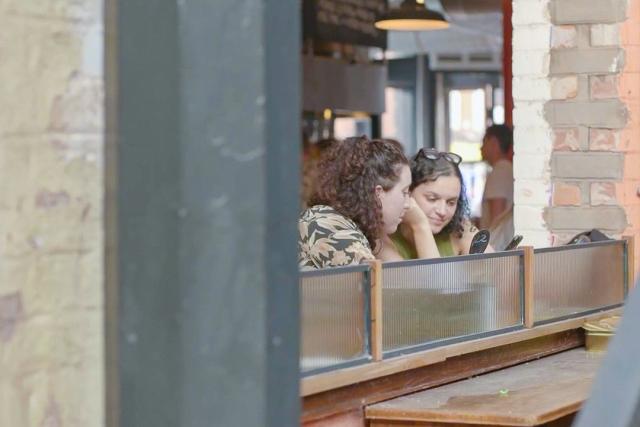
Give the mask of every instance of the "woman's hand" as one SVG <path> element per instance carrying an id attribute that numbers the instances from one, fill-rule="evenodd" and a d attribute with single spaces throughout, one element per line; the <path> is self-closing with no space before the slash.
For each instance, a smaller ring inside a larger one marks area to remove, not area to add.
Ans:
<path id="1" fill-rule="evenodd" d="M 431 228 L 428 219 L 413 197 L 410 197 L 409 202 L 409 207 L 405 213 L 403 219 L 403 223 L 411 228 L 414 232 L 417 230 L 427 230 L 431 233 Z"/>
<path id="2" fill-rule="evenodd" d="M 403 223 L 410 228 L 418 257 L 422 259 L 441 257 L 439 253 L 428 218 L 412 196 L 409 201 L 409 207 L 403 218 Z"/>

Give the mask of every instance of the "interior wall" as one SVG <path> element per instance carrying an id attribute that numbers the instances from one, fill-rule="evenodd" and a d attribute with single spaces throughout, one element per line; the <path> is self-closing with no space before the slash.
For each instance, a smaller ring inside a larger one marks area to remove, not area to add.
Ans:
<path id="1" fill-rule="evenodd" d="M 587 9 L 581 0 L 515 0 L 513 4 L 513 55 L 514 127 L 515 223 L 517 231 L 525 236 L 525 243 L 541 246 L 563 244 L 577 232 L 597 228 L 617 237 L 630 234 L 640 237 L 640 188 L 639 161 L 640 105 L 638 101 L 640 61 L 637 30 L 639 0 L 604 0 Z"/>
<path id="2" fill-rule="evenodd" d="M 102 0 L 0 0 L 0 168 L 0 412 L 0 425 L 13 427 L 42 426 L 88 427 L 104 425 L 103 372 L 102 212 L 103 204 L 102 155 L 103 141 Z"/>

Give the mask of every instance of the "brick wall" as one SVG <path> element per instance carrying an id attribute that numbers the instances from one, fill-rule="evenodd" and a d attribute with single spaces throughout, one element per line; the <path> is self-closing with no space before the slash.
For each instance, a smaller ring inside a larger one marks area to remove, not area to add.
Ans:
<path id="1" fill-rule="evenodd" d="M 515 179 L 514 194 L 514 218 L 516 230 L 525 236 L 524 243 L 536 246 L 548 246 L 551 236 L 543 218 L 544 210 L 549 206 L 551 195 L 550 155 L 553 149 L 554 140 L 552 130 L 544 116 L 545 105 L 559 92 L 569 93 L 577 91 L 576 85 L 568 80 L 552 80 L 549 75 L 550 49 L 553 34 L 549 14 L 549 0 L 515 0 L 513 4 L 513 91 L 514 109 L 513 113 L 514 131 L 514 175 Z M 567 143 L 573 143 L 569 137 Z"/>
<path id="2" fill-rule="evenodd" d="M 102 6 L 101 0 L 0 0 L 0 146 L 0 426 L 92 427 L 104 425 L 103 378 L 102 213 L 103 83 L 102 58 L 103 53 Z"/>
<path id="3" fill-rule="evenodd" d="M 525 235 L 526 242 L 538 246 L 563 243 L 577 232 L 593 228 L 600 228 L 612 235 L 634 234 L 640 239 L 640 124 L 637 117 L 640 112 L 640 29 L 640 0 L 514 0 L 513 39 L 515 156 L 514 160 L 515 190 L 515 222 L 517 230 Z"/>

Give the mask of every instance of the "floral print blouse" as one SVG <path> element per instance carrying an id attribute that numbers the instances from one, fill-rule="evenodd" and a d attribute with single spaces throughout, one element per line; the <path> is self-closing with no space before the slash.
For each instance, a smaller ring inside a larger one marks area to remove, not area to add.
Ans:
<path id="1" fill-rule="evenodd" d="M 364 261 L 375 259 L 368 240 L 352 220 L 340 214 L 330 206 L 316 205 L 304 211 L 301 216 L 298 223 L 299 233 L 299 265 L 301 269 L 316 269 L 354 264 L 359 264 Z"/>

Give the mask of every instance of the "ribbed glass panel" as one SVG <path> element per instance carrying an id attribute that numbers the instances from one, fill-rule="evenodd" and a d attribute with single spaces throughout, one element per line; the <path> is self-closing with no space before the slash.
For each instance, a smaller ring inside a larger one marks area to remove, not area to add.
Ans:
<path id="1" fill-rule="evenodd" d="M 425 264 L 421 261 L 383 265 L 383 351 L 388 352 L 414 346 L 420 346 L 441 340 L 479 334 L 522 325 L 523 277 L 521 273 L 522 254 L 483 258 L 450 258 Z"/>
<path id="2" fill-rule="evenodd" d="M 369 274 L 360 269 L 360 271 L 320 274 L 314 272 L 311 276 L 301 272 L 300 287 L 301 309 L 301 369 L 303 373 L 353 361 L 368 356 L 369 340 L 367 329 L 369 305 L 368 293 L 364 290 L 370 285 L 368 280 Z"/>
<path id="3" fill-rule="evenodd" d="M 534 322 L 542 322 L 557 318 L 579 314 L 579 313 L 622 303 L 624 299 L 625 267 L 624 241 L 609 244 L 565 246 L 562 250 L 544 251 L 535 251 L 534 262 Z"/>

